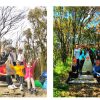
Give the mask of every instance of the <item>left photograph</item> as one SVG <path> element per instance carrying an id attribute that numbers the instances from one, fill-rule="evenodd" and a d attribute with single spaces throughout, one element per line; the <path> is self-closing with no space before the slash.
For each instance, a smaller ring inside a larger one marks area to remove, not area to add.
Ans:
<path id="1" fill-rule="evenodd" d="M 5 6 L 0 6 L 0 97 L 46 97 L 47 95 L 47 11 L 46 7 L 25 7 Z"/>

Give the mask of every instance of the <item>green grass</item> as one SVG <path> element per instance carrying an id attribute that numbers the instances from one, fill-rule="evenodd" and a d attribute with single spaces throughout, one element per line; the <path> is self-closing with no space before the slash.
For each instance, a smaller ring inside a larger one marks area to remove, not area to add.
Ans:
<path id="1" fill-rule="evenodd" d="M 0 97 L 2 97 L 3 96 L 0 92 Z"/>

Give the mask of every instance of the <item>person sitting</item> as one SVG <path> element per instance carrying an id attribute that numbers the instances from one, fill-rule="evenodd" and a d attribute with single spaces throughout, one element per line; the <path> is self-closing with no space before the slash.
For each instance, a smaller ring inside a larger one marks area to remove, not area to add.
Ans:
<path id="1" fill-rule="evenodd" d="M 95 78 L 96 78 L 99 83 L 100 81 L 100 60 L 97 59 L 96 62 L 96 64 L 93 68 L 93 74 Z"/>
<path id="2" fill-rule="evenodd" d="M 20 84 L 20 90 L 23 91 L 23 89 L 24 83 L 23 85 L 24 81 L 24 70 L 25 66 L 24 65 L 20 65 L 20 63 L 17 59 L 16 66 L 13 66 L 12 64 L 11 68 L 15 70 L 15 72 Z"/>
<path id="3" fill-rule="evenodd" d="M 14 70 L 9 66 L 12 65 L 10 54 L 9 55 L 7 61 L 5 62 L 6 70 L 6 75 L 5 73 L 6 77 L 6 81 L 8 85 L 8 89 L 16 89 L 17 88 L 13 83 L 11 75 L 14 75 L 15 74 Z"/>
<path id="4" fill-rule="evenodd" d="M 25 72 L 26 72 L 25 75 L 25 79 L 27 83 L 27 87 L 29 92 L 32 94 L 32 93 L 36 92 L 36 90 L 34 80 L 34 70 L 36 66 L 36 59 L 34 62 L 30 61 L 30 63 L 29 61 L 27 65 L 26 63 Z M 31 86 L 32 84 L 32 88 Z M 32 63 L 33 63 L 33 64 L 32 65 Z"/>
<path id="5" fill-rule="evenodd" d="M 72 65 L 72 71 L 69 72 L 69 76 L 66 82 L 67 83 L 73 78 L 77 78 L 78 77 L 77 64 L 77 59 L 75 58 L 73 58 Z"/>

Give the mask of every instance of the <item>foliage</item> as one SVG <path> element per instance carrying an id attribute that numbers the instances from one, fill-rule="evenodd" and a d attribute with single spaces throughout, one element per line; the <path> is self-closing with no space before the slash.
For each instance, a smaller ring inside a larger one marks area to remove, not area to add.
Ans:
<path id="1" fill-rule="evenodd" d="M 66 63 L 64 66 L 63 62 L 58 60 L 58 61 L 54 69 L 54 72 L 59 75 L 62 74 L 63 75 L 68 72 L 66 71 L 69 71 L 69 68 Z"/>
<path id="2" fill-rule="evenodd" d="M 53 81 L 54 85 L 54 94 L 53 92 L 55 98 L 56 97 L 61 96 L 62 92 L 62 91 L 66 90 L 70 89 L 69 88 L 68 84 L 65 84 L 65 80 L 66 81 L 68 77 L 68 73 L 71 69 L 70 65 L 71 67 L 71 59 L 69 58 L 67 58 L 66 63 L 64 63 L 60 60 L 58 60 L 56 65 L 54 67 L 54 77 Z"/>
<path id="3" fill-rule="evenodd" d="M 96 44 L 98 42 L 97 33 L 97 28 L 96 28 L 99 23 L 100 23 L 99 19 L 100 17 L 99 8 L 97 7 L 65 7 L 57 6 L 59 7 L 54 7 L 54 34 L 57 34 L 53 36 L 55 37 L 56 36 L 58 40 L 57 42 L 60 44 L 60 51 L 59 51 L 61 55 L 60 56 L 61 59 L 64 63 L 68 55 L 66 55 L 66 53 L 68 54 L 72 53 L 73 54 L 74 47 L 75 43 L 86 44 L 92 44 L 90 43 Z M 54 48 L 55 50 L 53 51 L 56 51 L 56 49 Z M 56 46 L 55 44 L 54 47 Z"/>
<path id="4" fill-rule="evenodd" d="M 100 29 L 100 9 L 99 7 L 70 7 L 56 6 L 58 7 L 54 7 L 54 20 L 53 22 L 54 38 L 53 42 L 54 40 L 53 46 L 54 44 L 54 55 L 53 53 L 54 61 L 54 70 L 53 68 L 54 74 L 54 96 L 57 97 L 62 97 L 69 96 L 68 89 L 69 91 L 69 85 L 65 83 L 68 77 L 68 73 L 71 69 L 71 63 L 74 52 L 74 48 L 76 43 L 81 44 L 88 45 L 92 44 L 91 43 L 95 45 L 95 44 L 99 43 L 100 38 L 99 40 L 100 33 L 99 35 Z M 77 93 L 76 94 L 77 96 Z"/>
<path id="5" fill-rule="evenodd" d="M 25 41 L 24 45 L 25 49 L 25 55 L 27 59 L 27 61 L 31 59 L 34 59 L 39 58 L 38 63 L 40 64 L 38 64 L 39 66 L 38 67 L 39 69 L 34 70 L 36 71 L 36 72 L 40 74 L 45 70 L 47 69 L 47 63 L 46 65 L 47 61 L 47 12 L 45 7 L 37 7 L 33 9 L 31 9 L 29 10 L 28 15 L 28 19 L 31 25 L 31 28 L 29 28 L 24 31 L 23 32 L 23 36 L 25 36 Z M 40 65 L 40 68 L 39 67 Z M 39 70 L 40 69 L 40 72 Z"/>

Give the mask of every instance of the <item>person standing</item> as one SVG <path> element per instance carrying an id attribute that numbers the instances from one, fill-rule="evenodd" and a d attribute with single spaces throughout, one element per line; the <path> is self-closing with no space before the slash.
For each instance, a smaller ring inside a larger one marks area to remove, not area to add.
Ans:
<path id="1" fill-rule="evenodd" d="M 88 46 L 88 50 L 91 61 L 93 66 L 94 66 L 95 53 L 93 51 L 91 46 Z"/>
<path id="2" fill-rule="evenodd" d="M 24 65 L 24 56 L 23 51 L 24 50 L 20 49 L 19 48 L 17 56 L 17 60 L 19 63 L 19 65 Z M 20 78 L 19 75 L 16 75 L 16 79 L 19 83 L 20 82 Z M 23 72 L 25 72 L 25 69 L 23 69 Z"/>
<path id="3" fill-rule="evenodd" d="M 96 55 L 96 59 L 100 60 L 100 48 L 97 44 L 96 48 L 96 52 L 95 50 Z"/>
<path id="4" fill-rule="evenodd" d="M 82 45 L 81 47 L 79 59 L 79 70 L 80 76 L 82 74 L 82 70 L 85 59 L 86 52 L 84 46 Z"/>
<path id="5" fill-rule="evenodd" d="M 23 65 L 24 63 L 24 57 L 23 50 L 21 49 L 19 49 L 18 54 L 18 58 L 17 59 L 20 63 L 20 65 Z"/>
<path id="6" fill-rule="evenodd" d="M 79 59 L 80 53 L 80 49 L 78 44 L 76 44 L 74 51 L 74 57 L 76 58 L 77 62 L 77 73 L 79 69 Z"/>
<path id="7" fill-rule="evenodd" d="M 13 65 L 13 66 L 17 66 L 16 65 L 17 56 L 15 48 L 12 48 L 11 52 L 10 53 L 12 59 Z"/>

